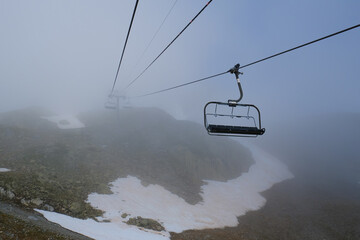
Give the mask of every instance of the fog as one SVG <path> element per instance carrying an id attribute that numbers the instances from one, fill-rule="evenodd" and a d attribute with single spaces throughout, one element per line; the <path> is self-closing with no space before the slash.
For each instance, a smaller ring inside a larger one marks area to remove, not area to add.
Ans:
<path id="1" fill-rule="evenodd" d="M 0 1 L 0 26 L 1 30 L 0 49 L 0 112 L 36 105 L 42 105 L 79 111 L 102 107 L 111 89 L 134 5 L 133 1 Z M 158 90 L 228 70 L 237 63 L 245 64 L 359 23 L 358 9 L 360 4 L 356 1 L 290 1 L 263 2 L 245 1 L 213 1 L 209 6 L 149 70 L 130 87 L 125 94 L 132 96 Z M 243 102 L 253 103 L 261 108 L 264 122 L 279 122 L 291 118 L 294 122 L 298 116 L 332 112 L 359 112 L 360 103 L 358 93 L 360 89 L 359 77 L 359 30 L 356 29 L 330 39 L 244 69 L 242 79 L 245 96 Z M 149 49 L 137 65 L 139 58 L 172 5 L 173 1 L 140 1 L 120 72 L 116 89 L 121 90 L 146 67 L 204 5 L 203 1 L 182 1 L 178 2 Z M 133 105 L 156 106 L 165 109 L 178 118 L 201 121 L 203 104 L 211 100 L 226 100 L 238 95 L 234 75 L 227 74 L 211 80 L 153 96 L 132 100 Z"/>
<path id="2" fill-rule="evenodd" d="M 0 112 L 32 106 L 44 106 L 57 111 L 79 112 L 102 108 L 111 89 L 134 5 L 133 1 L 0 1 L 0 26 L 2 30 L 0 42 Z M 262 2 L 246 1 L 214 1 L 208 7 L 164 54 L 126 92 L 126 96 L 135 96 L 180 84 L 225 71 L 237 63 L 243 65 L 359 23 L 358 11 L 360 4 L 356 1 L 303 1 L 298 3 L 291 1 Z M 244 69 L 241 78 L 244 91 L 243 102 L 256 104 L 261 110 L 264 127 L 270 126 L 267 135 L 272 133 L 271 127 L 289 123 L 301 122 L 305 119 L 325 114 L 360 113 L 360 89 L 359 74 L 360 50 L 359 46 L 360 32 L 356 29 L 349 32 Z M 176 5 L 145 55 L 140 59 L 141 55 L 173 3 L 172 1 L 140 1 L 115 90 L 123 91 L 125 86 L 137 76 L 178 33 L 203 6 L 204 1 L 179 1 Z M 185 119 L 202 122 L 203 107 L 208 100 L 226 101 L 239 95 L 233 75 L 227 74 L 210 80 L 152 96 L 131 99 L 132 106 L 154 106 L 164 109 L 178 119 Z"/>
<path id="3" fill-rule="evenodd" d="M 44 106 L 55 111 L 79 112 L 102 108 L 111 89 L 134 5 L 133 1 L 4 1 L 0 1 L 0 27 L 1 31 L 0 46 L 0 112 L 36 106 Z M 125 93 L 129 97 L 156 91 L 225 71 L 238 63 L 242 65 L 332 33 L 359 23 L 358 9 L 360 5 L 358 1 L 309 1 L 298 2 L 290 1 L 261 2 L 247 1 L 213 1 L 178 39 Z M 309 119 L 328 114 L 360 113 L 360 86 L 359 75 L 360 49 L 359 45 L 360 31 L 356 29 L 351 31 L 244 69 L 241 77 L 244 93 L 243 103 L 251 103 L 260 107 L 264 127 L 268 128 L 264 138 L 272 138 L 273 128 L 291 124 L 296 126 Z M 183 28 L 204 5 L 204 1 L 178 1 L 144 57 L 140 58 L 174 1 L 140 1 L 115 89 L 123 92 L 125 86 L 137 76 Z M 178 119 L 185 119 L 202 123 L 204 105 L 209 101 L 224 101 L 239 96 L 234 75 L 228 74 L 202 82 L 148 97 L 131 99 L 131 106 L 149 106 L 162 108 Z"/>

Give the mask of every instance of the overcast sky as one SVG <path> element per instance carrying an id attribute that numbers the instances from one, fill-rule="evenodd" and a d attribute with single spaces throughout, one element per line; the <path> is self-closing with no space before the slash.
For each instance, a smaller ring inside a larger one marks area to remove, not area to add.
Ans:
<path id="1" fill-rule="evenodd" d="M 107 95 L 111 89 L 133 9 L 136 0 L 41 0 L 0 0 L 0 112 L 40 104 L 69 107 L 76 110 L 102 107 Z M 209 6 L 145 74 L 132 85 L 127 94 L 134 95 L 150 92 L 225 71 L 237 63 L 242 65 L 360 23 L 360 1 L 356 0 L 279 0 L 271 1 L 213 0 Z M 360 28 L 244 69 L 242 79 L 244 94 L 243 102 L 256 104 L 262 111 L 264 120 L 273 121 L 284 116 L 295 116 L 339 112 L 360 112 Z M 141 62 L 136 63 L 173 3 L 173 0 L 140 0 L 116 88 L 121 89 L 142 71 L 166 45 L 170 42 L 208 1 L 179 0 Z M 133 105 L 159 106 L 166 109 L 179 118 L 201 120 L 202 109 L 207 101 L 217 100 L 224 101 L 238 96 L 234 75 L 227 74 L 211 80 L 147 98 L 132 100 Z"/>

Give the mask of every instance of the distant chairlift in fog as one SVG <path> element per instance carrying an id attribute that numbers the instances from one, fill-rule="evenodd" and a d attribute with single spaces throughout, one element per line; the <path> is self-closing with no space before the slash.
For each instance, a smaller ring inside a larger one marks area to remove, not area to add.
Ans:
<path id="1" fill-rule="evenodd" d="M 239 99 L 235 100 L 230 100 L 226 103 L 222 102 L 210 102 L 205 105 L 204 110 L 204 124 L 208 134 L 212 135 L 223 136 L 246 137 L 255 137 L 259 135 L 264 135 L 265 129 L 261 127 L 261 120 L 260 111 L 255 105 L 249 104 L 239 104 L 243 96 L 242 88 L 240 82 L 239 75 L 243 73 L 239 72 L 240 65 L 236 64 L 229 72 L 235 74 L 240 93 Z"/>
<path id="2" fill-rule="evenodd" d="M 106 109 L 115 110 L 119 109 L 118 108 L 118 102 L 112 98 L 109 98 L 105 103 L 105 105 L 104 105 Z"/>
<path id="3" fill-rule="evenodd" d="M 118 92 L 114 91 L 113 92 L 109 94 L 107 101 L 105 103 L 105 108 L 111 110 L 119 110 L 121 105 L 124 108 L 131 108 L 129 99 L 123 94 L 119 94 Z"/>
<path id="4" fill-rule="evenodd" d="M 118 110 L 119 108 L 119 97 L 113 93 L 109 94 L 108 98 L 104 105 L 105 108 L 111 110 Z"/>

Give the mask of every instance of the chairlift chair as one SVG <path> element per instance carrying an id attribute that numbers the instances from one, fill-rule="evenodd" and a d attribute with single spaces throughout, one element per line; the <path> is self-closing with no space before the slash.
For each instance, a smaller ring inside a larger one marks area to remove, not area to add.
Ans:
<path id="1" fill-rule="evenodd" d="M 204 110 L 204 125 L 209 135 L 223 136 L 246 137 L 256 137 L 259 135 L 264 135 L 265 129 L 261 127 L 261 118 L 260 111 L 255 105 L 249 104 L 240 104 L 243 94 L 239 78 L 240 73 L 239 71 L 240 65 L 238 64 L 228 71 L 231 73 L 235 73 L 236 78 L 239 89 L 240 95 L 239 99 L 235 100 L 228 100 L 228 103 L 222 102 L 210 102 L 205 105 Z"/>
<path id="2" fill-rule="evenodd" d="M 114 110 L 118 110 L 119 108 L 119 98 L 115 95 L 112 93 L 110 94 L 109 94 L 108 98 L 104 105 L 106 109 Z"/>
<path id="3" fill-rule="evenodd" d="M 114 91 L 109 94 L 108 99 L 105 103 L 105 108 L 113 110 L 118 110 L 121 108 L 119 107 L 126 108 L 131 108 L 130 102 L 128 97 L 123 93 L 120 93 L 120 94 L 116 91 Z"/>
<path id="4" fill-rule="evenodd" d="M 109 101 L 109 99 L 106 103 L 105 101 L 105 105 L 104 105 L 106 109 L 115 110 L 118 108 L 117 105 L 117 103 L 113 101 Z"/>

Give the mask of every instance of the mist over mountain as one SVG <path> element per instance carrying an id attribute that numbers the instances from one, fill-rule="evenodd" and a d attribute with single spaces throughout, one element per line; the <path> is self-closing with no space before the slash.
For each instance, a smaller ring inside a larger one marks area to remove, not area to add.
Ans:
<path id="1" fill-rule="evenodd" d="M 328 114 L 320 115 L 304 118 L 292 123 L 290 122 L 270 126 L 269 137 L 262 138 L 259 142 L 263 147 L 275 153 L 283 159 L 292 170 L 305 179 L 310 179 L 306 177 L 316 177 L 320 181 L 327 181 L 331 180 L 340 184 L 348 184 L 352 183 L 356 184 L 360 179 L 360 148 L 360 128 L 359 124 L 360 120 L 360 114 L 356 113 L 340 113 L 336 114 Z"/>

